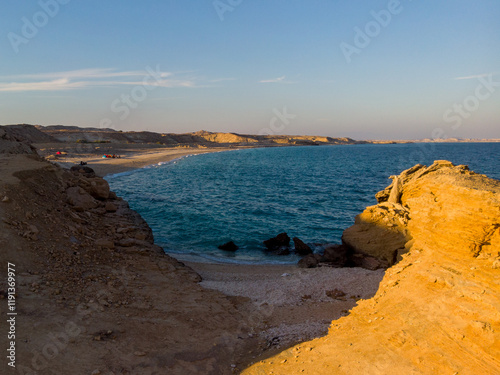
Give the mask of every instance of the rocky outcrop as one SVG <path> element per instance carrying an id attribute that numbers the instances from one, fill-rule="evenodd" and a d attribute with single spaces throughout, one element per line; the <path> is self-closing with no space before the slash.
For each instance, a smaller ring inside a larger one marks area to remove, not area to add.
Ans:
<path id="1" fill-rule="evenodd" d="M 364 212 L 356 217 L 354 225 L 344 231 L 342 238 L 343 243 L 350 248 L 356 253 L 360 253 L 378 258 L 390 265 L 394 264 L 399 256 L 407 251 L 406 244 L 411 238 L 407 229 L 407 225 L 409 218 L 409 213 L 407 209 L 400 204 L 394 203 L 384 202 L 374 206 L 368 207 Z"/>
<path id="2" fill-rule="evenodd" d="M 288 233 L 280 233 L 275 237 L 268 239 L 263 242 L 267 250 L 275 252 L 278 255 L 288 255 L 289 253 L 290 237 L 286 234 Z"/>
<path id="3" fill-rule="evenodd" d="M 334 245 L 329 245 L 324 248 L 324 251 L 322 261 L 330 265 L 337 267 L 343 267 L 348 265 L 348 250 L 345 246 L 332 244 Z"/>
<path id="4" fill-rule="evenodd" d="M 356 253 L 372 256 L 390 265 L 396 263 L 412 246 L 412 238 L 414 234 L 409 227 L 411 203 L 415 201 L 414 195 L 418 194 L 420 190 L 429 189 L 429 175 L 432 175 L 431 181 L 439 178 L 444 183 L 446 178 L 455 180 L 463 185 L 467 183 L 470 173 L 467 166 L 454 166 L 450 161 L 436 161 L 433 165 L 426 167 L 422 165 L 417 165 L 403 172 L 398 176 L 391 176 L 393 183 L 384 190 L 376 194 L 379 204 L 369 207 L 355 219 L 355 224 L 343 232 L 342 241 Z M 452 216 L 463 210 L 463 204 L 454 200 L 456 206 L 447 214 Z M 450 190 L 450 199 L 454 194 Z M 460 190 L 456 187 L 452 190 Z"/>
<path id="5" fill-rule="evenodd" d="M 87 192 L 82 188 L 78 186 L 70 187 L 66 190 L 67 202 L 75 208 L 75 210 L 82 212 L 98 207 L 98 202 Z"/>
<path id="6" fill-rule="evenodd" d="M 400 174 L 390 187 L 377 194 L 380 204 L 368 208 L 358 217 L 355 225 L 344 233 L 344 240 L 357 251 L 373 254 L 372 260 L 399 261 L 388 270 L 374 298 L 362 301 L 345 317 L 333 322 L 326 337 L 303 343 L 252 366 L 243 374 L 258 374 L 263 373 L 286 374 L 310 373 L 321 374 L 499 374 L 500 368 L 500 182 L 472 172 L 465 166 L 456 166 L 446 161 L 438 161 L 429 167 L 418 165 Z M 391 190 L 399 183 L 398 201 L 391 199 Z"/>
<path id="7" fill-rule="evenodd" d="M 293 239 L 295 251 L 298 255 L 304 256 L 305 255 L 310 254 L 313 252 L 311 248 L 301 240 L 299 238 L 295 237 Z"/>
<path id="8" fill-rule="evenodd" d="M 72 166 L 70 169 L 70 171 L 76 175 L 80 175 L 79 174 L 85 177 L 91 178 L 96 177 L 95 171 L 91 168 L 89 167 L 83 166 L 77 165 L 79 166 Z"/>
<path id="9" fill-rule="evenodd" d="M 318 266 L 322 259 L 321 255 L 317 254 L 308 254 L 298 261 L 297 266 L 300 268 L 314 268 Z"/>

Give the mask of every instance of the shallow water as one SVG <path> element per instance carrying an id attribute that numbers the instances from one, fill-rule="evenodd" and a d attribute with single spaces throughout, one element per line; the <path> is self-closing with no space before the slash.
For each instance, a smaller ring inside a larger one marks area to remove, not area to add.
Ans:
<path id="1" fill-rule="evenodd" d="M 291 263 L 298 259 L 293 255 L 282 257 L 268 255 L 263 249 L 262 241 L 286 231 L 290 237 L 298 237 L 307 243 L 339 243 L 343 230 L 353 224 L 354 219 L 365 207 L 377 203 L 373 195 L 390 184 L 389 176 L 394 175 L 419 163 L 429 165 L 435 160 L 445 159 L 457 164 L 468 164 L 473 171 L 499 179 L 500 143 L 463 143 L 456 144 L 345 145 L 341 146 L 293 147 L 250 149 L 189 156 L 168 163 L 108 177 L 112 189 L 129 202 L 131 207 L 142 215 L 153 230 L 156 242 L 168 253 L 196 255 L 211 260 L 241 263 Z M 216 248 L 231 239 L 241 248 L 235 253 L 227 253 Z"/>

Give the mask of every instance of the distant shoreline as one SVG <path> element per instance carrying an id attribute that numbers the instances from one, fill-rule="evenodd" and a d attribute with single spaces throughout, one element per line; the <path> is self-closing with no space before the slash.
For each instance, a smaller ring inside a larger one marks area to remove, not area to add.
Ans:
<path id="1" fill-rule="evenodd" d="M 89 155 L 89 158 L 84 159 L 88 166 L 92 168 L 98 176 L 103 177 L 135 170 L 162 163 L 166 163 L 182 157 L 201 154 L 226 151 L 230 150 L 221 148 L 200 150 L 192 149 L 168 149 L 160 148 L 156 150 L 139 150 L 116 159 L 103 158 L 96 155 Z M 60 159 L 56 163 L 67 168 L 79 163 L 82 157 L 71 156 L 64 159 L 64 161 Z M 120 152 L 117 150 L 116 155 Z"/>
<path id="2" fill-rule="evenodd" d="M 432 139 L 410 140 L 396 140 L 392 141 L 386 140 L 369 140 L 365 142 L 373 144 L 392 144 L 415 143 L 496 143 L 500 142 L 500 139 L 460 139 L 451 138 L 447 139 Z"/>
<path id="3" fill-rule="evenodd" d="M 98 176 L 103 177 L 128 172 L 163 163 L 167 163 L 176 159 L 192 155 L 240 150 L 254 148 L 264 148 L 271 147 L 262 145 L 250 146 L 217 147 L 211 148 L 193 148 L 195 147 L 181 148 L 167 147 L 147 144 L 141 145 L 137 144 L 138 148 L 128 149 L 125 144 L 113 143 L 102 145 L 103 152 L 98 154 L 96 149 L 88 153 L 79 153 L 78 150 L 74 150 L 76 144 L 68 143 L 60 143 L 58 144 L 35 144 L 39 154 L 65 168 L 69 168 L 84 161 L 93 169 Z M 388 145 L 407 144 L 412 142 L 400 143 L 389 142 L 385 143 L 381 142 L 379 143 L 366 143 L 376 145 Z M 497 143 L 499 142 L 430 142 L 435 144 L 452 143 Z M 113 154 L 120 155 L 120 158 L 103 158 L 102 153 Z M 68 150 L 60 156 L 55 155 L 57 148 Z M 300 146 L 284 145 L 275 147 L 302 147 Z M 414 142 L 417 144 L 427 142 Z M 333 145 L 323 145 L 326 146 L 335 146 Z"/>
<path id="4" fill-rule="evenodd" d="M 20 124 L 6 126 L 13 135 L 18 135 L 22 140 L 35 146 L 41 156 L 64 167 L 69 167 L 84 161 L 94 169 L 97 175 L 102 176 L 125 172 L 160 163 L 164 163 L 183 156 L 239 149 L 255 148 L 301 146 L 385 144 L 434 143 L 498 143 L 500 139 L 466 139 L 450 138 L 443 140 L 424 139 L 420 140 L 380 140 L 360 141 L 346 137 L 335 138 L 320 136 L 280 135 L 243 135 L 235 133 L 217 133 L 202 131 L 181 134 L 140 131 L 119 131 L 103 128 L 83 128 L 71 126 L 46 126 Z M 103 158 L 103 154 L 121 156 L 118 158 Z"/>

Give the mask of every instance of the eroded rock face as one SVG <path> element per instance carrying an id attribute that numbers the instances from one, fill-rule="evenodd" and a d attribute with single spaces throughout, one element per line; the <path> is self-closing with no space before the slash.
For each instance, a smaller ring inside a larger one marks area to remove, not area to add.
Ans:
<path id="1" fill-rule="evenodd" d="M 384 202 L 377 205 L 369 207 L 361 214 L 356 217 L 354 225 L 344 231 L 342 238 L 343 243 L 352 249 L 355 253 L 359 253 L 375 257 L 383 260 L 390 265 L 394 264 L 400 255 L 406 252 L 406 244 L 411 238 L 407 228 L 409 217 L 409 213 L 407 209 L 400 204 Z"/>
<path id="2" fill-rule="evenodd" d="M 391 265 L 401 259 L 401 255 L 407 252 L 413 244 L 411 241 L 415 233 L 429 239 L 427 232 L 422 233 L 423 223 L 432 228 L 442 228 L 439 232 L 439 238 L 432 239 L 433 243 L 440 243 L 444 239 L 449 241 L 453 238 L 464 246 L 473 247 L 472 253 L 479 254 L 482 244 L 488 242 L 483 237 L 482 231 L 489 233 L 493 231 L 496 224 L 489 223 L 490 218 L 483 219 L 482 207 L 489 198 L 470 200 L 469 191 L 475 196 L 478 188 L 490 186 L 491 182 L 469 171 L 468 166 L 454 166 L 451 162 L 439 160 L 429 167 L 417 165 L 403 172 L 398 176 L 391 176 L 393 183 L 376 195 L 379 204 L 369 207 L 355 219 L 355 225 L 344 231 L 342 241 L 356 253 L 368 255 L 384 261 Z M 439 219 L 429 214 L 429 207 L 440 207 L 446 201 L 446 208 Z M 479 233 L 475 233 L 476 240 L 472 242 L 470 237 L 457 236 L 458 232 L 468 232 L 471 226 L 476 228 Z M 476 210 L 477 218 L 473 219 L 469 210 Z M 417 217 L 419 225 L 411 226 Z"/>
<path id="3" fill-rule="evenodd" d="M 96 177 L 98 178 L 89 179 L 90 181 L 90 186 L 88 189 L 89 193 L 95 198 L 100 200 L 104 200 L 109 198 L 110 190 L 109 184 L 106 180 Z"/>
<path id="4" fill-rule="evenodd" d="M 81 174 L 83 176 L 88 178 L 92 178 L 96 176 L 95 172 L 92 168 L 78 165 L 79 166 L 72 166 L 70 169 L 71 172 L 77 175 Z"/>
<path id="5" fill-rule="evenodd" d="M 399 203 L 388 202 L 393 185 L 376 195 L 381 204 L 366 209 L 357 219 L 356 224 L 344 233 L 344 241 L 359 251 L 372 254 L 380 259 L 393 259 L 396 251 L 404 248 L 406 253 L 400 255 L 401 260 L 387 271 L 374 298 L 362 301 L 347 316 L 332 323 L 329 334 L 325 337 L 293 347 L 277 356 L 258 363 L 242 373 L 247 374 L 273 373 L 278 374 L 308 373 L 321 374 L 435 374 L 440 373 L 481 374 L 499 374 L 500 368 L 500 182 L 472 172 L 465 166 L 456 166 L 446 161 L 438 161 L 429 167 L 418 165 L 398 175 L 400 189 Z M 364 258 L 369 260 L 376 266 L 374 258 Z"/>

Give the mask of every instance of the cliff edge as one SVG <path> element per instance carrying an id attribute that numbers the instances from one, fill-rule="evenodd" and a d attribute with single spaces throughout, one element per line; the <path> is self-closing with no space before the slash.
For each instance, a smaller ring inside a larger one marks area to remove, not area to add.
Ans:
<path id="1" fill-rule="evenodd" d="M 379 204 L 368 208 L 356 218 L 356 224 L 344 232 L 343 241 L 355 251 L 382 259 L 394 265 L 388 269 L 375 298 L 362 301 L 345 317 L 333 322 L 327 336 L 295 346 L 275 357 L 260 362 L 245 370 L 244 374 L 293 374 L 297 373 L 336 374 L 500 374 L 500 182 L 472 172 L 465 166 L 455 166 L 447 161 L 437 161 L 429 167 L 418 165 L 393 178 L 393 183 L 377 195 Z"/>

